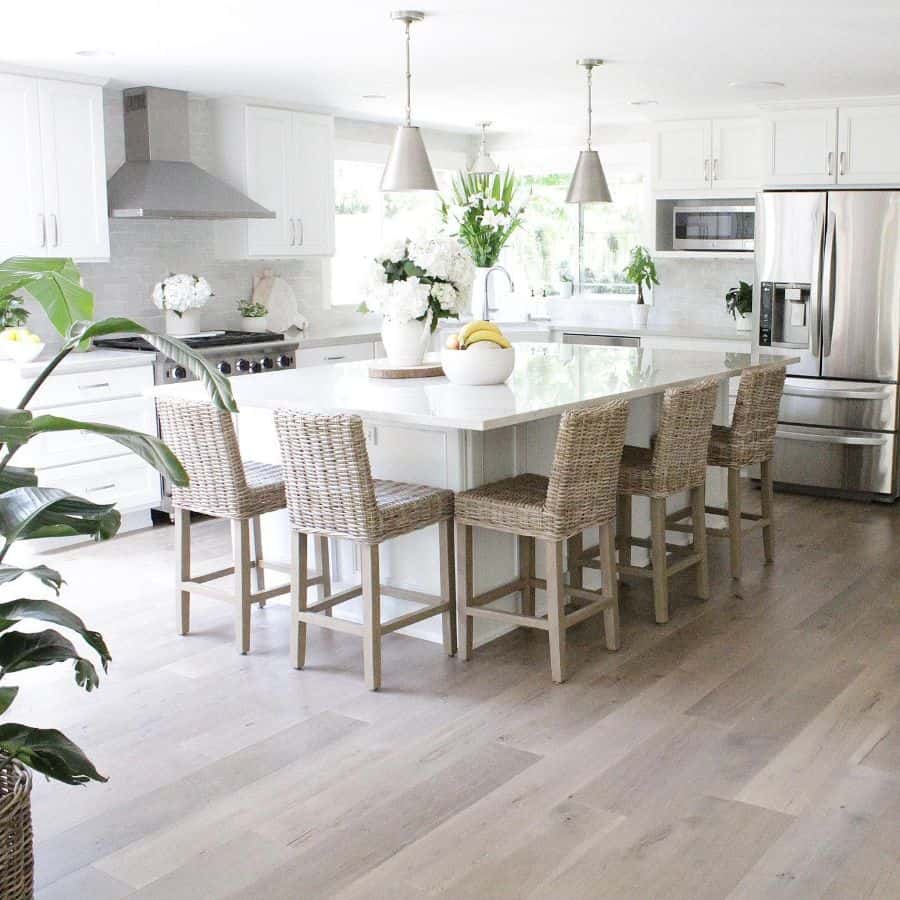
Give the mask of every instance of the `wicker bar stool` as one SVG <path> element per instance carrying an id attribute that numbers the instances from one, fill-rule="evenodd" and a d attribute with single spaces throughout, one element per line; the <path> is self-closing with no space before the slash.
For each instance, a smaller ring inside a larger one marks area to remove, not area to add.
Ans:
<path id="1" fill-rule="evenodd" d="M 706 461 L 718 386 L 715 379 L 700 379 L 689 386 L 666 389 L 661 400 L 658 429 L 651 448 L 625 446 L 618 484 L 617 538 L 620 574 L 652 578 L 656 622 L 662 624 L 669 620 L 668 578 L 685 569 L 696 566 L 696 592 L 703 600 L 709 597 L 706 537 L 702 514 L 696 518 L 691 548 L 666 544 L 666 500 L 669 496 L 689 489 L 692 510 L 702 511 L 705 504 Z M 632 537 L 632 496 L 648 496 L 650 504 L 651 535 L 649 540 Z M 651 561 L 648 567 L 631 566 L 631 549 L 634 545 L 649 548 Z M 673 562 L 668 561 L 669 551 L 673 556 Z"/>
<path id="2" fill-rule="evenodd" d="M 742 571 L 742 538 L 744 531 L 762 528 L 765 560 L 772 563 L 774 556 L 774 544 L 772 518 L 774 493 L 772 464 L 778 415 L 786 374 L 786 366 L 746 368 L 741 376 L 731 426 L 713 426 L 707 459 L 708 465 L 727 468 L 727 509 L 705 506 L 705 513 L 728 517 L 727 528 L 706 528 L 709 536 L 729 538 L 730 568 L 732 578 L 740 579 Z M 741 469 L 756 464 L 760 464 L 761 498 L 761 515 L 741 510 L 740 483 Z M 667 517 L 667 528 L 677 531 L 689 531 L 693 526 L 683 520 L 691 517 L 692 511 L 688 508 L 674 512 Z M 742 524 L 745 520 L 751 523 L 745 530 Z"/>
<path id="3" fill-rule="evenodd" d="M 381 686 L 381 636 L 436 615 L 443 616 L 443 640 L 446 653 L 452 657 L 456 652 L 455 601 L 454 597 L 453 496 L 451 491 L 372 478 L 361 418 L 350 415 L 327 415 L 280 410 L 275 412 L 275 423 L 281 448 L 287 504 L 292 530 L 292 612 L 291 651 L 296 669 L 305 665 L 307 625 L 314 625 L 362 636 L 365 682 L 370 691 Z M 385 541 L 436 524 L 439 528 L 441 596 L 380 584 L 378 547 Z M 361 550 L 362 585 L 327 596 L 310 606 L 307 601 L 307 537 L 310 533 L 355 541 Z M 422 604 L 421 608 L 382 623 L 380 616 L 381 593 Z M 363 624 L 326 615 L 335 605 L 363 596 Z"/>
<path id="4" fill-rule="evenodd" d="M 462 659 L 469 659 L 473 649 L 473 619 L 480 617 L 548 631 L 552 680 L 558 684 L 566 680 L 566 633 L 570 627 L 602 611 L 607 648 L 617 650 L 620 642 L 613 530 L 618 473 L 627 422 L 628 402 L 618 400 L 601 406 L 564 413 L 560 424 L 550 478 L 527 473 L 456 494 L 455 505 L 458 548 L 458 602 Z M 473 527 L 516 534 L 519 538 L 519 575 L 514 580 L 475 596 L 473 589 L 474 570 Z M 563 547 L 565 542 L 593 526 L 599 526 L 602 591 L 585 589 L 579 580 L 569 585 L 564 584 Z M 521 593 L 521 613 L 489 609 L 486 604 L 515 593 Z M 534 567 L 536 538 L 544 543 L 546 579 L 535 578 Z M 544 618 L 535 615 L 535 588 L 546 590 L 548 612 Z M 566 614 L 566 596 L 586 604 Z"/>
<path id="5" fill-rule="evenodd" d="M 289 583 L 266 589 L 264 571 L 268 569 L 287 572 L 286 567 L 262 561 L 259 515 L 285 508 L 284 487 L 280 467 L 256 462 L 242 462 L 232 416 L 209 403 L 159 397 L 156 402 L 162 438 L 178 457 L 189 475 L 190 483 L 186 488 L 172 487 L 176 553 L 176 614 L 179 633 L 186 636 L 190 629 L 190 596 L 195 593 L 235 602 L 236 642 L 241 653 L 249 652 L 251 607 L 255 603 L 262 607 L 267 599 L 288 593 Z M 190 512 L 231 520 L 233 566 L 197 575 L 191 575 L 191 547 Z M 324 571 L 314 581 L 330 592 L 327 548 L 324 543 L 319 547 Z M 234 575 L 234 591 L 212 586 L 209 582 Z M 256 593 L 251 588 L 251 573 L 255 573 Z M 253 548 L 251 559 L 251 529 Z"/>

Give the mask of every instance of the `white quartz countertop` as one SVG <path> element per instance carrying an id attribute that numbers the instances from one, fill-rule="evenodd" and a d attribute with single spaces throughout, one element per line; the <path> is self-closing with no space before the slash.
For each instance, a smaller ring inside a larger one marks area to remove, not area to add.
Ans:
<path id="1" fill-rule="evenodd" d="M 94 371 L 102 371 L 118 368 L 125 368 L 142 364 L 151 365 L 155 359 L 156 353 L 130 350 L 95 349 L 85 352 L 71 352 L 54 371 L 57 375 L 71 372 Z M 37 377 L 57 351 L 45 350 L 37 360 L 22 364 L 9 360 L 0 360 L 0 377 L 6 376 L 27 379 Z"/>
<path id="2" fill-rule="evenodd" d="M 657 326 L 649 325 L 641 328 L 595 323 L 568 323 L 564 321 L 555 321 L 550 324 L 551 329 L 572 334 L 591 334 L 640 337 L 668 337 L 688 339 L 717 340 L 726 340 L 746 344 L 752 341 L 751 331 L 740 332 L 735 329 L 728 329 L 708 327 L 701 327 L 694 325 L 663 325 Z"/>
<path id="3" fill-rule="evenodd" d="M 328 412 L 354 413 L 371 420 L 441 428 L 484 431 L 557 415 L 568 409 L 593 405 L 605 399 L 642 397 L 660 393 L 666 388 L 709 376 L 722 380 L 738 375 L 748 366 L 790 363 L 798 359 L 768 354 L 696 352 L 539 343 L 516 344 L 516 368 L 506 384 L 474 387 L 450 384 L 446 378 L 387 380 L 369 378 L 367 361 L 281 371 L 231 379 L 231 383 L 239 408 L 289 408 Z M 156 394 L 201 399 L 206 395 L 198 382 L 156 387 Z"/>

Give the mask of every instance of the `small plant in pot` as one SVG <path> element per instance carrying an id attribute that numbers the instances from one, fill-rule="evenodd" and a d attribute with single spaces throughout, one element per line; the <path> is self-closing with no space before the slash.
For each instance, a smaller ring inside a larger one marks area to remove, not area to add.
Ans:
<path id="1" fill-rule="evenodd" d="M 574 280 L 569 269 L 567 264 L 563 263 L 560 267 L 558 293 L 561 298 L 570 298 L 573 296 L 574 284 Z"/>
<path id="2" fill-rule="evenodd" d="M 635 327 L 645 327 L 647 323 L 648 309 L 644 299 L 644 288 L 650 289 L 659 283 L 655 265 L 648 249 L 639 245 L 632 248 L 629 263 L 624 272 L 625 280 L 637 286 L 637 295 L 636 304 L 632 308 L 632 319 Z"/>
<path id="3" fill-rule="evenodd" d="M 734 320 L 738 331 L 751 331 L 752 297 L 752 285 L 744 281 L 740 281 L 738 287 L 731 288 L 725 295 L 726 308 Z"/>
<path id="4" fill-rule="evenodd" d="M 266 331 L 268 310 L 262 303 L 249 299 L 243 299 L 238 301 L 237 307 L 241 317 L 241 326 L 243 331 Z"/>

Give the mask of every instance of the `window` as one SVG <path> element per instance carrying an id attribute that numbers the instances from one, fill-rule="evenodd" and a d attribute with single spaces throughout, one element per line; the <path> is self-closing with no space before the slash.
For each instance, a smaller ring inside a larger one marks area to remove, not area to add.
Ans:
<path id="1" fill-rule="evenodd" d="M 331 267 L 331 305 L 357 305 L 360 301 L 360 288 L 366 263 L 386 240 L 436 233 L 441 227 L 439 196 L 432 192 L 382 193 L 379 188 L 384 163 L 337 160 L 335 164 L 335 252 Z M 435 170 L 440 192 L 449 190 L 452 172 L 447 170 Z"/>
<path id="2" fill-rule="evenodd" d="M 526 284 L 533 295 L 558 294 L 565 279 L 571 281 L 582 293 L 614 298 L 634 294 L 637 288 L 625 281 L 623 273 L 633 246 L 646 242 L 649 201 L 649 161 L 647 145 L 620 145 L 599 150 L 614 203 L 608 204 L 590 204 L 580 207 L 564 202 L 576 153 L 570 149 L 541 154 L 511 153 L 503 161 L 521 175 L 525 191 L 530 193 L 525 226 L 510 239 L 503 260 L 518 282 Z"/>

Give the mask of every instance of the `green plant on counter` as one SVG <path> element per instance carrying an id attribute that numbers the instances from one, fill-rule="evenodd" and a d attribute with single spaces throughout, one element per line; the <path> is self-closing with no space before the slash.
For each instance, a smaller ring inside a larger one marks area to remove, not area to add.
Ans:
<path id="1" fill-rule="evenodd" d="M 645 304 L 643 290 L 645 286 L 649 290 L 654 285 L 659 285 L 655 264 L 647 248 L 639 245 L 632 249 L 629 263 L 624 272 L 624 276 L 627 281 L 637 286 L 637 304 Z"/>
<path id="2" fill-rule="evenodd" d="M 150 333 L 140 324 L 122 317 L 93 321 L 93 295 L 82 286 L 79 271 L 71 259 L 35 258 L 12 258 L 0 263 L 0 297 L 24 291 L 37 301 L 63 339 L 61 347 L 33 381 L 16 407 L 0 409 L 0 587 L 35 578 L 59 595 L 64 582 L 60 573 L 42 564 L 26 569 L 5 561 L 16 542 L 32 539 L 84 536 L 103 541 L 116 534 L 121 519 L 113 504 L 96 504 L 57 488 L 40 487 L 34 469 L 10 465 L 18 449 L 39 435 L 71 431 L 95 433 L 127 448 L 177 485 L 187 485 L 188 476 L 178 459 L 158 437 L 111 425 L 80 421 L 55 415 L 33 415 L 27 407 L 50 375 L 75 348 L 103 334 L 135 333 L 201 378 L 213 402 L 221 409 L 236 411 L 228 380 L 182 342 L 167 336 Z M 88 630 L 80 618 L 58 602 L 20 596 L 0 604 L 0 679 L 25 669 L 72 661 L 76 684 L 89 692 L 100 684 L 96 665 L 80 654 L 70 639 L 54 629 L 18 630 L 19 623 L 40 622 L 58 626 L 81 637 L 106 671 L 112 657 L 100 633 Z M 72 785 L 105 780 L 79 747 L 59 731 L 6 721 L 5 715 L 21 688 L 5 685 L 0 690 L 0 769 L 14 760 L 51 778 Z"/>
<path id="3" fill-rule="evenodd" d="M 262 303 L 254 301 L 251 299 L 243 299 L 238 301 L 237 306 L 239 312 L 242 317 L 249 318 L 261 318 L 267 316 L 268 310 Z"/>
<path id="4" fill-rule="evenodd" d="M 30 314 L 28 310 L 24 308 L 24 304 L 22 299 L 11 294 L 0 295 L 0 331 L 9 328 L 21 327 L 25 325 Z"/>
<path id="5" fill-rule="evenodd" d="M 742 316 L 746 316 L 750 314 L 752 310 L 752 285 L 744 281 L 740 281 L 739 286 L 731 289 L 726 293 L 725 298 L 726 309 L 736 321 L 738 315 Z"/>

